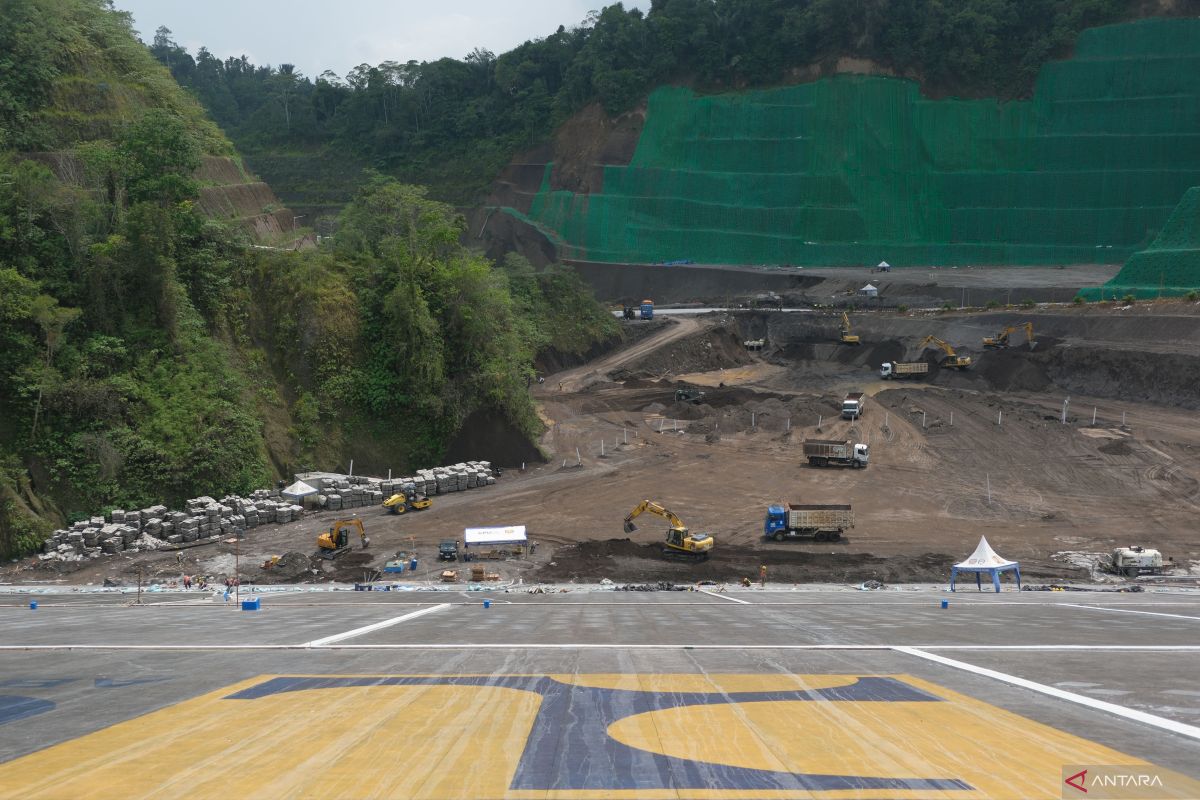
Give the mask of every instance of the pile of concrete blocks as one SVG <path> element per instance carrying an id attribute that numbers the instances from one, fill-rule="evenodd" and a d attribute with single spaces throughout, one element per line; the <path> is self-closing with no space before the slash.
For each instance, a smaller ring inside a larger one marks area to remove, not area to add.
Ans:
<path id="1" fill-rule="evenodd" d="M 207 495 L 186 500 L 182 511 L 173 511 L 160 504 L 137 510 L 115 509 L 107 515 L 76 522 L 68 529 L 56 530 L 43 544 L 42 559 L 79 560 L 155 547 L 162 543 L 177 545 L 230 536 L 244 536 L 248 530 L 262 525 L 291 523 L 301 518 L 304 508 L 281 496 L 279 490 L 253 491 L 249 497 L 230 495 L 218 500 Z M 417 472 L 410 476 L 388 479 L 354 476 L 326 480 L 321 490 L 326 509 L 336 511 L 380 505 L 395 493 L 432 495 L 463 491 L 496 483 L 489 461 L 470 461 Z"/>

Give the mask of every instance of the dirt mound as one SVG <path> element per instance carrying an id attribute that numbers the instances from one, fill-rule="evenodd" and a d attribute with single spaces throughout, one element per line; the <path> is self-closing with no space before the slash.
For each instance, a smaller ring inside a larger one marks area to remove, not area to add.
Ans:
<path id="1" fill-rule="evenodd" d="M 657 375 L 712 371 L 717 369 L 737 367 L 752 363 L 753 359 L 746 350 L 739 332 L 728 327 L 718 326 L 697 335 L 679 339 L 618 371 L 612 372 L 612 377 L 617 380 Z"/>
<path id="2" fill-rule="evenodd" d="M 873 343 L 865 343 L 857 347 L 849 346 L 840 348 L 838 352 L 838 362 L 852 364 L 864 364 L 877 369 L 884 362 L 905 360 L 905 346 L 899 341 L 892 340 Z"/>
<path id="3" fill-rule="evenodd" d="M 607 578 L 624 582 L 648 582 L 667 581 L 682 583 L 702 581 L 735 582 L 745 578 L 757 580 L 761 566 L 767 566 L 767 580 L 773 582 L 857 583 L 872 579 L 886 582 L 942 581 L 948 579 L 950 566 L 956 561 L 952 556 L 938 553 L 885 558 L 863 553 L 831 553 L 798 549 L 806 545 L 791 545 L 752 547 L 717 547 L 708 561 L 697 563 L 671 561 L 663 557 L 661 545 L 655 542 L 639 543 L 626 538 L 601 541 L 588 541 L 560 547 L 554 551 L 552 562 L 540 568 L 532 577 L 536 580 L 551 582 L 573 581 L 592 582 Z"/>
<path id="4" fill-rule="evenodd" d="M 1008 391 L 1042 391 L 1052 386 L 1052 382 L 1042 362 L 1030 358 L 1028 350 L 1022 349 L 1002 350 L 983 354 L 973 366 L 975 375 L 986 381 L 993 389 Z"/>
<path id="5" fill-rule="evenodd" d="M 324 577 L 331 578 L 336 581 L 349 583 L 358 582 L 370 577 L 369 573 L 376 572 L 372 565 L 376 558 L 369 553 L 360 551 L 345 554 L 337 558 L 333 563 L 332 573 L 326 572 Z"/>

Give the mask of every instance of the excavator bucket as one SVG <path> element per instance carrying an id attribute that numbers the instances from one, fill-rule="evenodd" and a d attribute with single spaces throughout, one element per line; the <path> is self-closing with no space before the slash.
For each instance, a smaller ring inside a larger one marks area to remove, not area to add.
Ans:
<path id="1" fill-rule="evenodd" d="M 635 532 L 637 528 L 636 524 L 630 520 L 626 520 L 623 526 L 624 532 L 629 533 Z"/>

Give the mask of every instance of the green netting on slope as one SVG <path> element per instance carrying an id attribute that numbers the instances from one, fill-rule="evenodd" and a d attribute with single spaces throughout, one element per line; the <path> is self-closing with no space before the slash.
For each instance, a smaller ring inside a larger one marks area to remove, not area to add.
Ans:
<path id="1" fill-rule="evenodd" d="M 1086 290 L 1081 294 L 1090 299 L 1110 298 L 1131 294 L 1140 297 L 1175 295 L 1200 288 L 1200 186 L 1190 188 L 1176 207 L 1160 233 L 1149 248 L 1133 255 L 1126 263 L 1118 274 L 1102 287 Z"/>
<path id="2" fill-rule="evenodd" d="M 615 261 L 689 260 L 720 263 L 864 264 L 886 259 L 895 264 L 1045 263 L 1120 262 L 1151 241 L 1183 192 L 1200 182 L 1200 20 L 1150 20 L 1084 32 L 1075 59 L 1045 66 L 1030 102 L 925 100 L 911 81 L 848 75 L 796 87 L 705 97 L 680 88 L 662 88 L 650 96 L 646 125 L 629 167 L 605 167 L 603 190 L 589 196 L 551 190 L 548 174 L 529 215 L 564 241 L 564 256 Z"/>

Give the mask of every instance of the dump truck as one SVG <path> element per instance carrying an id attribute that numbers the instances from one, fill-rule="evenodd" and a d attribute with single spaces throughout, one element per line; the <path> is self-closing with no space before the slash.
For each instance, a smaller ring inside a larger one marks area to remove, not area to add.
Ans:
<path id="1" fill-rule="evenodd" d="M 841 415 L 843 419 L 856 419 L 862 416 L 864 412 L 865 396 L 864 392 L 849 392 L 843 399 Z"/>
<path id="2" fill-rule="evenodd" d="M 674 397 L 676 402 L 690 402 L 694 404 L 700 404 L 703 400 L 706 394 L 704 391 L 695 389 L 676 389 Z"/>
<path id="3" fill-rule="evenodd" d="M 804 456 L 812 466 L 823 467 L 832 465 L 837 466 L 850 466 L 854 468 L 866 468 L 869 458 L 869 446 L 862 443 L 853 443 L 849 440 L 842 441 L 832 440 L 804 440 L 803 445 Z"/>
<path id="4" fill-rule="evenodd" d="M 652 320 L 654 313 L 654 304 L 652 300 L 648 299 L 644 299 L 640 305 L 640 317 L 644 320 Z"/>
<path id="5" fill-rule="evenodd" d="M 844 531 L 854 527 L 854 518 L 851 504 L 800 504 L 788 503 L 784 505 L 772 505 L 768 507 L 764 523 L 764 537 L 776 541 L 811 536 L 816 541 L 830 541 L 840 539 Z"/>
<path id="6" fill-rule="evenodd" d="M 1134 577 L 1144 574 L 1161 574 L 1163 570 L 1163 559 L 1160 551 L 1135 545 L 1130 547 L 1118 548 L 1112 551 L 1110 568 L 1114 573 L 1128 577 Z"/>
<path id="7" fill-rule="evenodd" d="M 929 373 L 929 363 L 924 361 L 916 362 L 886 362 L 880 366 L 880 377 L 884 379 L 903 378 L 921 378 Z"/>

